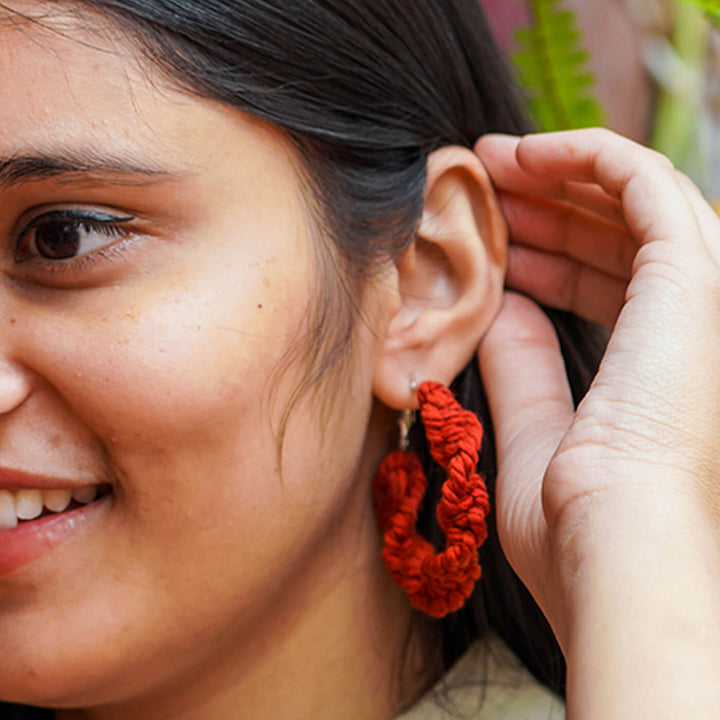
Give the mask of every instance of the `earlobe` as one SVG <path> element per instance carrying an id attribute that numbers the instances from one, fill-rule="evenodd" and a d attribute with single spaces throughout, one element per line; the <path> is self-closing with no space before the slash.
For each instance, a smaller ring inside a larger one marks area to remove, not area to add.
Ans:
<path id="1" fill-rule="evenodd" d="M 491 181 L 477 156 L 468 149 L 454 146 L 439 149 L 429 156 L 424 211 L 415 241 L 397 264 L 396 282 L 399 301 L 388 323 L 375 367 L 374 390 L 377 397 L 388 406 L 399 409 L 417 406 L 417 400 L 410 388 L 411 383 L 434 380 L 448 385 L 469 360 L 500 306 L 506 265 L 507 231 Z"/>

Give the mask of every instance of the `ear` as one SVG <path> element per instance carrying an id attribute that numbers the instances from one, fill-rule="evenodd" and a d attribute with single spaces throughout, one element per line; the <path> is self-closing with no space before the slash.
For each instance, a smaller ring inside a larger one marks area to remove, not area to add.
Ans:
<path id="1" fill-rule="evenodd" d="M 429 155 L 427 169 L 427 186 L 424 210 L 415 241 L 398 263 L 393 280 L 395 300 L 377 356 L 374 378 L 374 391 L 377 398 L 390 407 L 400 409 L 417 407 L 417 398 L 410 385 L 432 379 L 448 385 L 469 360 L 500 307 L 506 267 L 507 247 L 507 230 L 491 181 L 477 156 L 468 149 L 454 146 L 442 148 Z"/>

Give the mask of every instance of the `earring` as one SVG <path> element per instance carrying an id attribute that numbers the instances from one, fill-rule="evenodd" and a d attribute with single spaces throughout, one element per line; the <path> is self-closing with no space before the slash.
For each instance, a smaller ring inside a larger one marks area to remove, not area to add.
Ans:
<path id="1" fill-rule="evenodd" d="M 447 472 L 436 514 L 446 540 L 445 549 L 437 554 L 429 542 L 417 533 L 415 526 L 427 482 L 420 460 L 416 454 L 403 448 L 391 453 L 383 460 L 374 482 L 375 509 L 384 535 L 383 560 L 396 582 L 407 594 L 414 607 L 434 617 L 441 617 L 460 608 L 470 595 L 481 573 L 477 550 L 487 537 L 486 518 L 490 508 L 485 483 L 476 471 L 483 430 L 476 416 L 460 406 L 447 388 L 438 382 L 424 382 L 418 388 L 420 412 L 432 457 Z"/>

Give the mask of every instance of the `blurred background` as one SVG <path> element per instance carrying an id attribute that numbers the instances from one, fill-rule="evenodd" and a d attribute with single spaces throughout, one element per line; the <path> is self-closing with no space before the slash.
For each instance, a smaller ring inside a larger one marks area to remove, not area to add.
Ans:
<path id="1" fill-rule="evenodd" d="M 663 152 L 699 185 L 716 209 L 720 208 L 720 17 L 720 0 L 480 0 L 500 45 L 512 61 L 526 97 L 529 111 L 539 129 L 553 130 L 601 124 Z"/>

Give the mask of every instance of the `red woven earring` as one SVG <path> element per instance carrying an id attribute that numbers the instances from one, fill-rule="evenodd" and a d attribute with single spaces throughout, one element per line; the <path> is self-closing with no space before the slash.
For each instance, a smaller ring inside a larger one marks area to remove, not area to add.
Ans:
<path id="1" fill-rule="evenodd" d="M 436 513 L 446 540 L 445 549 L 437 554 L 429 542 L 417 533 L 415 526 L 427 482 L 420 460 L 415 453 L 403 449 L 390 453 L 383 461 L 374 482 L 375 507 L 384 536 L 383 559 L 398 585 L 404 589 L 414 607 L 434 617 L 441 617 L 460 608 L 469 596 L 481 573 L 478 557 L 478 549 L 487 536 L 485 519 L 490 507 L 484 480 L 475 472 L 482 439 L 482 426 L 474 414 L 462 408 L 445 386 L 436 382 L 423 382 L 418 389 L 420 411 L 432 458 L 448 472 Z"/>

